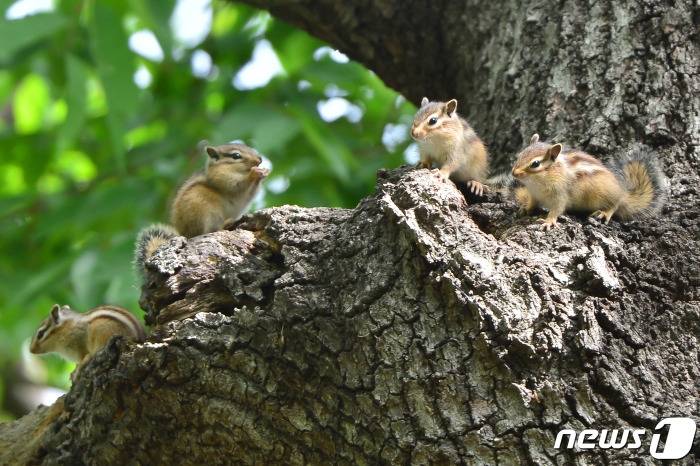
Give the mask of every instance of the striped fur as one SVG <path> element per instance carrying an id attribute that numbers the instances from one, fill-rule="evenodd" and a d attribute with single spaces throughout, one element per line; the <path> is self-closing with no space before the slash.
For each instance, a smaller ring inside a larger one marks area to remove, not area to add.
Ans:
<path id="1" fill-rule="evenodd" d="M 117 306 L 105 305 L 96 307 L 83 314 L 72 310 L 69 306 L 54 304 L 48 317 L 42 322 L 32 339 L 30 351 L 35 354 L 55 352 L 72 361 L 82 363 L 89 357 L 105 345 L 112 336 L 119 335 L 138 342 L 143 341 L 146 336 L 143 328 L 137 319 L 127 310 Z"/>
<path id="2" fill-rule="evenodd" d="M 542 142 L 534 134 L 530 145 L 521 151 L 512 169 L 513 176 L 523 183 L 528 192 L 518 191 L 516 198 L 526 212 L 539 205 L 549 211 L 544 228 L 553 227 L 558 216 L 567 211 L 591 212 L 593 216 L 608 221 L 614 215 L 624 219 L 633 216 L 646 214 L 657 210 L 663 202 L 665 195 L 665 180 L 654 158 L 649 152 L 637 151 L 621 158 L 610 168 L 594 157 L 582 151 Z"/>
<path id="3" fill-rule="evenodd" d="M 119 322 L 125 327 L 130 329 L 130 332 L 134 341 L 140 342 L 144 340 L 146 336 L 143 328 L 133 314 L 124 308 L 111 305 L 104 305 L 93 308 L 85 313 L 90 323 L 98 319 L 111 319 Z"/>
<path id="4" fill-rule="evenodd" d="M 431 102 L 424 98 L 419 109 L 416 114 L 410 132 L 411 136 L 417 143 L 420 155 L 419 168 L 438 168 L 441 179 L 445 180 L 449 178 L 455 181 L 466 183 L 468 188 L 477 195 L 482 195 L 489 168 L 489 158 L 487 149 L 470 124 L 457 113 L 457 100 L 453 99 L 446 102 Z"/>
<path id="5" fill-rule="evenodd" d="M 218 146 L 207 146 L 207 166 L 204 172 L 192 176 L 179 188 L 171 208 L 171 222 L 180 235 L 190 238 L 222 229 L 227 222 L 239 219 L 246 210 L 259 190 L 262 181 L 269 174 L 269 170 L 259 167 L 263 160 L 256 150 L 243 144 L 235 143 Z"/>

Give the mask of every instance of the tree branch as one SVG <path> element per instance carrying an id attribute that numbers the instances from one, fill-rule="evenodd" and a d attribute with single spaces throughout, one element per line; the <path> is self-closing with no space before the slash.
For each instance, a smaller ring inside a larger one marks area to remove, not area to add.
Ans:
<path id="1" fill-rule="evenodd" d="M 553 450 L 554 437 L 561 428 L 652 428 L 660 418 L 681 413 L 697 417 L 698 333 L 699 218 L 688 215 L 685 229 L 668 221 L 603 225 L 567 216 L 556 231 L 544 234 L 532 218 L 515 218 L 515 206 L 495 194 L 471 206 L 451 183 L 442 183 L 427 170 L 403 169 L 379 173 L 377 192 L 352 210 L 286 207 L 267 209 L 244 219 L 238 231 L 214 233 L 187 241 L 179 237 L 160 249 L 151 262 L 142 298 L 151 321 L 160 323 L 147 343 L 136 346 L 117 339 L 88 364 L 65 399 L 60 416 L 42 418 L 43 411 L 0 428 L 0 439 L 11 429 L 45 422 L 36 443 L 0 449 L 0 464 L 12 450 L 24 447 L 43 464 L 107 462 L 170 463 L 186 458 L 192 463 L 382 463 L 427 462 L 538 463 L 575 462 L 572 450 Z M 590 463 L 648 460 L 644 450 L 595 450 L 577 453 L 576 461 Z M 685 461 L 697 461 L 697 449 Z"/>

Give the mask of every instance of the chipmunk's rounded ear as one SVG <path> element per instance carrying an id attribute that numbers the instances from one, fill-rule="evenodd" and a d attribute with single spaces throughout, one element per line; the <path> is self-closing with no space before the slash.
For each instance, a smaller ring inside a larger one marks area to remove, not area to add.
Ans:
<path id="1" fill-rule="evenodd" d="M 452 99 L 446 103 L 445 107 L 445 111 L 449 117 L 450 116 L 455 112 L 455 111 L 457 107 L 457 103 L 458 103 L 456 99 Z"/>
<path id="2" fill-rule="evenodd" d="M 426 106 L 429 102 L 429 99 L 427 97 L 423 97 L 421 101 L 421 107 L 422 107 Z"/>
<path id="3" fill-rule="evenodd" d="M 206 151 L 209 156 L 210 157 L 215 160 L 217 160 L 220 158 L 220 154 L 216 148 L 211 146 L 206 146 Z"/>
<path id="4" fill-rule="evenodd" d="M 555 160 L 560 153 L 562 149 L 562 145 L 560 144 L 555 144 L 548 149 L 547 154 L 548 158 L 552 160 Z"/>
<path id="5" fill-rule="evenodd" d="M 538 142 L 539 142 L 539 135 L 536 133 L 534 133 L 531 138 L 529 144 L 532 145 Z"/>
<path id="6" fill-rule="evenodd" d="M 51 318 L 54 323 L 58 323 L 60 319 L 60 305 L 56 304 L 54 304 L 51 309 L 50 314 Z"/>

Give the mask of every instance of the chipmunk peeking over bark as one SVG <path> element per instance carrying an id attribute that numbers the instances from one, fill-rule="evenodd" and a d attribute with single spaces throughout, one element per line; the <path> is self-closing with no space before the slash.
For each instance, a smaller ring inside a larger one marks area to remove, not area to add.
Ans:
<path id="1" fill-rule="evenodd" d="M 457 114 L 457 100 L 453 99 L 447 102 L 431 102 L 425 97 L 421 101 L 421 106 L 415 116 L 411 130 L 411 136 L 418 144 L 420 155 L 419 168 L 431 168 L 435 166 L 438 170 L 438 175 L 444 180 L 450 179 L 465 183 L 474 194 L 482 195 L 485 188 L 484 184 L 489 168 L 488 153 L 483 143 L 468 122 Z"/>
<path id="2" fill-rule="evenodd" d="M 140 342 L 146 338 L 143 328 L 137 319 L 126 309 L 116 306 L 105 305 L 96 307 L 84 313 L 79 313 L 67 306 L 60 306 L 56 303 L 52 308 L 49 315 L 41 324 L 33 337 L 30 347 L 31 353 L 38 354 L 56 352 L 68 360 L 78 363 L 74 375 L 98 351 L 106 345 L 113 336 L 122 336 L 133 341 Z"/>
<path id="3" fill-rule="evenodd" d="M 608 222 L 612 216 L 616 215 L 623 219 L 652 213 L 662 205 L 665 195 L 665 178 L 652 155 L 640 150 L 618 161 L 610 169 L 596 158 L 580 150 L 566 149 L 560 144 L 552 144 L 539 141 L 539 136 L 534 133 L 528 146 L 520 152 L 512 170 L 513 176 L 525 186 L 515 190 L 515 196 L 523 212 L 529 213 L 538 205 L 548 210 L 547 218 L 541 220 L 545 230 L 556 225 L 558 217 L 566 211 L 592 212 L 591 216 Z"/>

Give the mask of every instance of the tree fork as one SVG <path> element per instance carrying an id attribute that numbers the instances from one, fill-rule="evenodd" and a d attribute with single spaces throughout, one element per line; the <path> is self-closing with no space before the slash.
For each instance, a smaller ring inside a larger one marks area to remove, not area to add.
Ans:
<path id="1" fill-rule="evenodd" d="M 497 464 L 648 461 L 646 450 L 595 450 L 578 453 L 553 449 L 556 433 L 563 428 L 653 428 L 659 418 L 681 414 L 697 417 L 698 278 L 691 273 L 699 267 L 697 236 L 666 221 L 603 225 L 568 215 L 556 231 L 544 234 L 532 218 L 516 218 L 516 206 L 492 192 L 483 202 L 467 204 L 463 193 L 426 170 L 404 169 L 379 172 L 377 192 L 352 209 L 282 207 L 267 209 L 245 218 L 237 231 L 212 233 L 186 242 L 178 237 L 159 250 L 150 262 L 142 299 L 151 322 L 160 322 L 149 341 L 139 346 L 116 339 L 85 367 L 59 409 L 44 410 L 0 427 L 0 438 L 6 439 L 0 462 L 30 456 L 40 464 L 111 462 L 172 463 L 319 463 L 358 464 L 412 462 Z M 691 465 L 697 458 L 697 447 L 685 461 Z M 691 215 L 692 230 L 698 232 L 698 218 Z"/>

